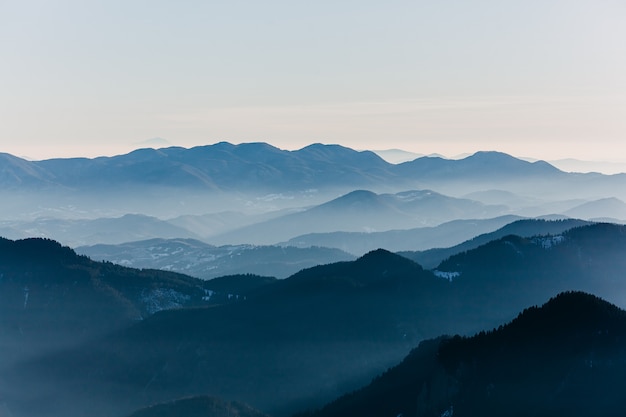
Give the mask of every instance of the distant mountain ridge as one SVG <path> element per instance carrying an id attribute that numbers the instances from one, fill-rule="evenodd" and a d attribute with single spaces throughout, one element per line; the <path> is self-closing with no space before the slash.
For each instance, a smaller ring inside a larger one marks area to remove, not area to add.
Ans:
<path id="1" fill-rule="evenodd" d="M 589 225 L 592 223 L 583 220 L 573 219 L 551 220 L 537 219 L 520 219 L 509 223 L 494 231 L 476 236 L 466 241 L 454 246 L 446 248 L 434 248 L 421 251 L 398 251 L 399 254 L 413 260 L 428 269 L 432 269 L 438 266 L 441 262 L 454 255 L 474 249 L 491 241 L 499 239 L 509 235 L 514 235 L 528 238 L 540 235 L 555 235 L 560 234 L 572 228 Z"/>
<path id="2" fill-rule="evenodd" d="M 140 149 L 127 154 L 110 157 L 57 159 L 28 161 L 6 154 L 0 156 L 0 196 L 6 201 L 4 219 L 51 217 L 114 217 L 130 213 L 141 213 L 161 218 L 172 218 L 184 215 L 200 215 L 236 210 L 258 213 L 319 204 L 355 190 L 364 189 L 380 194 L 429 189 L 450 196 L 461 196 L 488 190 L 503 190 L 527 197 L 529 201 L 547 198 L 551 201 L 578 199 L 582 202 L 613 197 L 626 201 L 626 174 L 613 175 L 565 173 L 542 161 L 527 162 L 499 152 L 479 152 L 459 160 L 451 160 L 435 157 L 422 157 L 400 164 L 390 164 L 371 151 L 357 151 L 337 145 L 314 144 L 295 151 L 282 150 L 265 143 L 249 143 L 237 145 L 222 142 L 213 145 L 185 148 Z M 540 215 L 536 213 L 519 213 L 530 216 Z"/>
<path id="3" fill-rule="evenodd" d="M 151 216 L 136 214 L 127 214 L 121 217 L 111 218 L 83 219 L 66 219 L 42 218 L 26 222 L 10 222 L 0 223 L 0 236 L 12 239 L 23 239 L 33 237 L 47 238 L 61 242 L 66 245 L 75 246 L 85 245 L 95 242 L 103 244 L 119 244 L 125 242 L 134 241 L 156 237 L 169 238 L 198 238 L 199 236 L 189 230 Z"/>
<path id="4" fill-rule="evenodd" d="M 366 190 L 356 190 L 320 204 L 254 214 L 232 211 L 195 215 L 185 215 L 166 219 L 140 214 L 127 214 L 118 217 L 72 218 L 39 217 L 33 220 L 0 220 L 0 236 L 12 239 L 35 237 L 49 238 L 73 247 L 101 244 L 117 245 L 149 239 L 197 239 L 217 245 L 264 245 L 337 248 L 357 256 L 381 247 L 393 251 L 412 251 L 451 246 L 520 218 L 533 216 L 517 215 L 516 210 L 501 204 L 487 204 L 465 198 L 452 197 L 429 190 L 412 190 L 379 194 Z M 624 223 L 618 217 L 626 218 L 626 205 L 615 197 L 581 203 L 572 201 L 562 203 L 561 211 L 549 211 L 559 208 L 557 203 L 532 209 L 545 218 L 548 213 L 571 213 L 597 221 Z M 296 200 L 301 204 L 307 204 L 306 200 Z"/>
<path id="5" fill-rule="evenodd" d="M 529 176 L 543 177 L 564 174 L 560 170 L 544 161 L 528 162 L 501 152 L 487 151 L 480 151 L 468 157 L 456 160 L 435 157 L 429 158 L 420 158 L 400 164 L 399 167 L 404 175 L 412 175 L 424 178 L 447 179 L 447 177 L 461 177 L 465 176 L 476 179 L 485 176 L 489 176 L 496 172 L 506 177 Z"/>
<path id="6" fill-rule="evenodd" d="M 26 221 L 0 221 L 0 235 L 13 239 L 32 237 L 41 237 L 53 239 L 74 247 L 98 244 L 118 244 L 155 238 L 183 238 L 202 239 L 218 245 L 273 245 L 301 234 L 339 231 L 371 232 L 429 226 L 456 219 L 484 219 L 509 213 L 510 209 L 505 205 L 485 204 L 477 201 L 443 195 L 430 190 L 416 190 L 379 194 L 366 190 L 356 190 L 321 204 L 251 215 L 240 212 L 225 212 L 201 215 L 186 215 L 167 220 L 140 214 L 128 214 L 118 217 L 104 217 L 92 219 L 64 219 L 44 217 Z M 381 246 L 368 248 L 372 250 Z"/>
<path id="7" fill-rule="evenodd" d="M 501 205 L 487 205 L 473 200 L 450 197 L 430 190 L 410 190 L 393 194 L 389 193 L 379 194 L 366 190 L 355 190 L 330 201 L 301 211 L 247 226 L 213 237 L 212 240 L 224 244 L 245 242 L 257 244 L 272 244 L 287 240 L 302 234 L 344 231 L 345 232 L 371 232 L 431 226 L 456 219 L 482 219 L 500 216 L 509 212 L 509 207 Z"/>
<path id="8" fill-rule="evenodd" d="M 445 247 L 466 241 L 480 234 L 494 230 L 520 219 L 522 217 L 511 215 L 507 215 L 498 217 L 485 219 L 453 220 L 436 226 L 424 227 L 402 230 L 393 230 L 382 232 L 343 232 L 313 233 L 295 237 L 280 244 L 298 247 L 309 247 L 313 246 L 334 247 L 356 255 L 361 255 L 378 248 L 383 248 L 393 252 L 425 250 L 432 248 Z"/>
<path id="9" fill-rule="evenodd" d="M 12 175 L 0 177 L 4 181 L 0 185 L 4 188 L 12 188 L 26 184 L 38 185 L 42 187 L 57 185 L 74 188 L 149 185 L 187 187 L 211 190 L 247 190 L 256 187 L 273 189 L 320 185 L 330 185 L 339 178 L 345 183 L 355 185 L 374 182 L 378 176 L 387 177 L 394 175 L 386 170 L 391 166 L 372 152 L 359 152 L 336 145 L 311 145 L 297 151 L 284 151 L 265 143 L 250 143 L 235 145 L 225 142 L 221 142 L 214 145 L 201 146 L 189 149 L 177 147 L 154 149 L 149 148 L 139 149 L 127 154 L 112 157 L 55 159 L 39 161 L 28 161 L 15 157 L 1 159 L 0 172 L 4 172 L 13 165 Z"/>
<path id="10" fill-rule="evenodd" d="M 363 187 L 388 184 L 392 181 L 403 185 L 415 181 L 469 180 L 494 181 L 515 178 L 545 178 L 562 179 L 569 175 L 542 161 L 530 163 L 499 152 L 480 152 L 460 160 L 451 160 L 434 157 L 422 157 L 397 165 L 388 163 L 371 151 L 357 151 L 337 145 L 313 144 L 296 151 L 285 151 L 264 143 L 248 143 L 237 145 L 221 142 L 216 144 L 191 148 L 172 147 L 157 149 L 139 149 L 130 153 L 113 157 L 54 159 L 38 161 L 28 161 L 6 154 L 0 160 L 0 188 L 9 189 L 25 185 L 42 187 L 59 186 L 72 188 L 144 185 L 188 187 L 210 190 L 249 190 L 259 186 L 264 190 L 304 189 L 308 187 Z"/>
<path id="11" fill-rule="evenodd" d="M 29 186 L 53 184 L 51 174 L 44 169 L 29 161 L 6 153 L 0 153 L 0 185 L 11 188 L 22 186 Z"/>
<path id="12" fill-rule="evenodd" d="M 28 410 L 19 416 L 40 416 L 42 407 L 59 416 L 77 415 L 104 416 L 116 408 L 120 414 L 157 402 L 203 393 L 241 400 L 263 411 L 279 415 L 287 415 L 356 388 L 387 367 L 398 362 L 418 341 L 442 334 L 473 333 L 509 321 L 526 306 L 544 302 L 563 290 L 584 290 L 623 304 L 626 294 L 626 283 L 620 278 L 625 269 L 626 233 L 624 225 L 594 224 L 553 235 L 526 238 L 510 235 L 454 256 L 443 262 L 434 273 L 407 259 L 383 250 L 375 250 L 356 260 L 306 269 L 284 280 L 252 280 L 243 300 L 204 308 L 183 308 L 161 311 L 121 331 L 92 343 L 46 356 L 9 370 L 4 375 L 13 383 L 0 389 L 12 406 Z M 71 415 L 65 407 L 77 398 L 85 402 L 82 414 L 74 409 Z M 42 400 L 36 402 L 19 387 L 26 382 Z M 117 402 L 111 402 L 111 390 L 119 394 Z"/>
<path id="13" fill-rule="evenodd" d="M 620 220 L 626 220 L 626 203 L 616 198 L 605 198 L 598 200 L 592 201 L 582 204 L 567 211 L 563 214 L 574 217 L 593 220 L 595 218 L 603 217 L 608 218 L 612 218 Z"/>
<path id="14" fill-rule="evenodd" d="M 247 274 L 267 275 L 279 278 L 285 278 L 303 269 L 322 264 L 353 260 L 354 256 L 336 249 L 317 247 L 303 248 L 272 246 L 234 245 L 217 247 L 194 239 L 152 239 L 142 241 L 128 242 L 116 245 L 98 245 L 77 247 L 75 252 L 88 256 L 97 261 L 106 261 L 130 267 L 159 269 L 182 273 L 198 278 L 207 279 L 228 275 Z"/>

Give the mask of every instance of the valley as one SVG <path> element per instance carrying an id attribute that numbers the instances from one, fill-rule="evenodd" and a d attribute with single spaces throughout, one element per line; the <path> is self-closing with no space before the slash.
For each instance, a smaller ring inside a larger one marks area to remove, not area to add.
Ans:
<path id="1" fill-rule="evenodd" d="M 519 412 L 590 412 L 586 402 L 565 404 L 588 380 L 605 393 L 604 416 L 622 405 L 608 384 L 621 376 L 622 322 L 626 294 L 624 174 L 611 175 L 566 173 L 542 161 L 531 163 L 497 152 L 481 152 L 456 161 L 429 156 L 391 165 L 371 152 L 318 144 L 287 152 L 263 143 L 236 145 L 221 143 L 196 148 L 144 149 L 116 157 L 65 159 L 30 162 L 8 155 L 2 156 L 0 192 L 7 200 L 0 223 L 0 398 L 0 412 L 15 417 L 115 417 L 248 415 L 253 416 L 412 415 L 491 415 L 506 413 L 503 403 L 521 404 L 525 395 L 538 399 Z M 514 357 L 528 363 L 549 364 L 564 348 L 560 343 L 578 337 L 580 350 L 571 350 L 540 387 L 532 386 L 539 369 L 513 367 Z M 553 349 L 537 349 L 550 321 L 554 319 Z M 500 350 L 515 340 L 510 356 L 491 354 Z M 584 367 L 592 360 L 599 365 L 598 377 Z M 511 365 L 514 378 L 496 372 Z M 576 369 L 570 378 L 563 369 Z"/>

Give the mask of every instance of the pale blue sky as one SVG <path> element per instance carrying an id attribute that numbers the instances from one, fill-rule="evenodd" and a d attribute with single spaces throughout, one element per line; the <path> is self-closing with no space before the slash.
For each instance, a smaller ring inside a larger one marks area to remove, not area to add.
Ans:
<path id="1" fill-rule="evenodd" d="M 225 140 L 235 142 L 266 141 L 284 149 L 297 149 L 312 142 L 337 143 L 359 149 L 401 148 L 415 152 L 453 155 L 480 150 L 499 150 L 521 156 L 549 159 L 572 157 L 586 159 L 626 160 L 626 4 L 623 0 L 463 1 L 225 1 L 54 1 L 0 0 L 0 151 L 37 158 L 124 153 L 148 138 L 161 137 L 176 145 L 189 147 Z"/>

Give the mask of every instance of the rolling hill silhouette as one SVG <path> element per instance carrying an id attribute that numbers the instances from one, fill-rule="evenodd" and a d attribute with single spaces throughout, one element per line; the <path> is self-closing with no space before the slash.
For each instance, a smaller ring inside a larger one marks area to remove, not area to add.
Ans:
<path id="1" fill-rule="evenodd" d="M 542 306 L 525 309 L 515 320 L 492 331 L 480 333 L 472 337 L 445 337 L 423 342 L 400 363 L 377 378 L 368 386 L 342 397 L 316 412 L 304 414 L 311 417 L 325 417 L 350 415 L 371 416 L 389 415 L 416 416 L 527 416 L 531 415 L 616 416 L 623 412 L 626 401 L 622 394 L 622 381 L 626 365 L 623 353 L 626 346 L 626 312 L 594 296 L 578 292 L 560 293 Z"/>

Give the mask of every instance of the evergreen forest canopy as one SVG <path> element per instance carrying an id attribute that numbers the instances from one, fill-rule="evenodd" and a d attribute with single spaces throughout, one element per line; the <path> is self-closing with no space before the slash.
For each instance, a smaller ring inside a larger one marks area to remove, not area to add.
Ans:
<path id="1" fill-rule="evenodd" d="M 384 369 L 400 362 L 413 346 L 437 348 L 439 365 L 411 370 L 422 382 L 411 392 L 411 402 L 441 415 L 440 405 L 448 400 L 458 413 L 465 409 L 470 416 L 479 404 L 469 401 L 475 393 L 463 384 L 503 387 L 498 401 L 485 412 L 504 412 L 500 405 L 517 399 L 497 372 L 489 382 L 466 373 L 464 363 L 474 363 L 479 354 L 491 359 L 485 367 L 523 370 L 529 367 L 509 368 L 502 363 L 532 352 L 527 361 L 543 364 L 553 361 L 563 342 L 583 348 L 598 346 L 598 350 L 571 353 L 576 357 L 607 363 L 614 359 L 597 357 L 623 351 L 619 328 L 607 327 L 612 350 L 608 351 L 594 340 L 583 342 L 590 320 L 608 314 L 620 318 L 624 313 L 596 298 L 573 292 L 556 298 L 568 311 L 555 314 L 568 325 L 542 316 L 521 327 L 520 320 L 550 309 L 555 300 L 540 309 L 529 309 L 508 327 L 471 338 L 432 339 L 444 334 L 470 335 L 502 325 L 528 306 L 540 304 L 555 294 L 572 288 L 600 294 L 606 299 L 623 300 L 626 289 L 620 278 L 626 265 L 620 255 L 626 248 L 624 225 L 594 224 L 572 229 L 558 235 L 523 237 L 509 235 L 448 258 L 433 273 L 408 259 L 380 249 L 355 260 L 309 268 L 281 281 L 249 275 L 205 281 L 169 272 L 132 269 L 90 260 L 50 240 L 32 239 L 21 241 L 2 240 L 2 318 L 3 373 L 0 388 L 8 408 L 16 416 L 53 415 L 120 415 L 151 404 L 200 394 L 237 399 L 267 413 L 280 416 L 317 408 L 348 391 L 355 390 Z M 515 341 L 506 356 L 478 352 L 497 338 L 504 330 Z M 562 365 L 546 382 L 545 390 L 561 384 Z M 536 410 L 561 410 L 561 405 L 537 399 Z M 615 382 L 621 367 L 598 368 Z M 554 349 L 538 349 L 551 331 Z M 581 339 L 561 339 L 555 329 L 570 332 Z M 436 272 L 458 272 L 453 280 L 438 276 Z M 444 391 L 422 390 L 434 383 Z M 533 375 L 518 380 L 530 384 Z M 388 390 L 386 399 L 397 398 Z M 398 406 L 410 400 L 398 399 Z"/>

